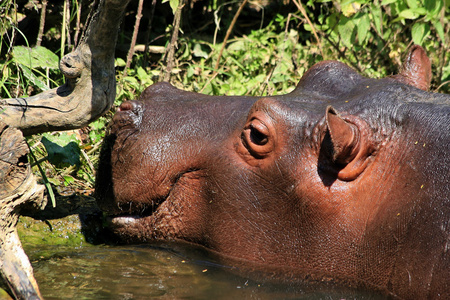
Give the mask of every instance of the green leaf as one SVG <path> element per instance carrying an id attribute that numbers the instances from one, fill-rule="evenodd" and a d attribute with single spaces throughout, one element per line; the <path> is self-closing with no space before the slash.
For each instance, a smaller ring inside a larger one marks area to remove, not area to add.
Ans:
<path id="1" fill-rule="evenodd" d="M 202 45 L 198 43 L 196 43 L 193 50 L 193 56 L 198 57 L 208 58 L 208 53 L 202 49 Z"/>
<path id="2" fill-rule="evenodd" d="M 24 75 L 33 85 L 38 87 L 39 88 L 43 91 L 49 90 L 49 87 L 34 74 L 29 68 L 24 65 L 20 64 L 20 67 Z"/>
<path id="3" fill-rule="evenodd" d="M 360 18 L 357 29 L 357 33 L 359 41 L 359 44 L 362 45 L 367 36 L 368 33 L 370 29 L 370 19 L 368 15 L 366 14 Z"/>
<path id="4" fill-rule="evenodd" d="M 355 40 L 355 25 L 352 20 L 346 18 L 342 18 L 339 25 L 338 26 L 338 31 L 342 40 L 343 44 L 347 47 L 352 47 Z"/>
<path id="5" fill-rule="evenodd" d="M 352 0 L 351 0 L 341 3 L 341 11 L 344 16 L 349 17 L 356 13 L 360 10 L 361 5 L 356 1 Z"/>
<path id="6" fill-rule="evenodd" d="M 430 31 L 429 25 L 424 23 L 415 23 L 412 28 L 411 32 L 412 36 L 412 38 L 415 44 L 422 45 L 424 38 L 429 35 Z"/>
<path id="7" fill-rule="evenodd" d="M 172 9 L 174 16 L 179 5 L 179 0 L 170 0 L 169 2 Z"/>
<path id="8" fill-rule="evenodd" d="M 399 18 L 407 19 L 411 19 L 413 20 L 419 17 L 419 13 L 418 13 L 414 10 L 410 9 L 406 9 L 408 10 L 401 11 L 399 15 Z"/>
<path id="9" fill-rule="evenodd" d="M 381 4 L 382 5 L 387 5 L 395 2 L 399 0 L 383 0 Z"/>
<path id="10" fill-rule="evenodd" d="M 26 66 L 31 69 L 40 67 L 43 68 L 58 69 L 59 65 L 59 60 L 58 56 L 46 48 L 41 46 L 33 48 L 26 47 L 22 46 L 15 46 L 13 52 L 14 60 L 21 65 Z"/>
<path id="11" fill-rule="evenodd" d="M 382 31 L 382 14 L 381 7 L 377 5 L 373 4 L 371 6 L 371 12 L 373 20 L 374 24 L 375 22 L 375 27 L 378 33 L 381 35 Z"/>
<path id="12" fill-rule="evenodd" d="M 145 81 L 149 76 L 145 70 L 140 66 L 137 69 L 137 75 L 140 81 Z"/>
<path id="13" fill-rule="evenodd" d="M 413 9 L 413 12 L 419 15 L 426 15 L 427 13 L 426 9 L 422 7 L 418 7 L 418 8 Z"/>
<path id="14" fill-rule="evenodd" d="M 445 43 L 446 41 L 444 30 L 441 22 L 439 21 L 441 20 L 435 20 L 437 21 L 433 22 L 433 26 L 434 26 L 438 34 L 441 41 Z"/>
<path id="15" fill-rule="evenodd" d="M 122 58 L 116 58 L 115 63 L 116 67 L 125 67 L 126 65 L 125 59 L 124 61 Z"/>
<path id="16" fill-rule="evenodd" d="M 413 9 L 414 9 L 418 7 L 418 1 L 416 0 L 406 0 L 408 7 L 412 8 Z"/>
<path id="17" fill-rule="evenodd" d="M 64 185 L 67 186 L 74 182 L 75 182 L 75 180 L 72 176 L 66 175 L 64 177 Z"/>
<path id="18" fill-rule="evenodd" d="M 312 28 L 309 24 L 305 23 L 303 25 L 305 30 L 311 32 L 312 32 Z"/>
<path id="19" fill-rule="evenodd" d="M 426 18 L 429 20 L 433 19 L 434 17 L 438 15 L 442 8 L 443 4 L 444 1 L 436 0 L 425 0 L 424 3 L 424 7 L 427 13 L 426 14 Z"/>
<path id="20" fill-rule="evenodd" d="M 245 46 L 245 42 L 242 40 L 238 40 L 236 41 L 231 43 L 227 46 L 227 50 L 228 52 L 237 51 L 244 51 L 246 47 Z"/>
<path id="21" fill-rule="evenodd" d="M 59 168 L 67 167 L 73 165 L 80 166 L 80 149 L 77 142 L 75 137 L 66 134 L 62 134 L 59 136 L 55 136 L 48 134 L 44 134 L 41 140 L 42 144 L 45 146 L 48 156 L 48 161 L 54 165 Z"/>

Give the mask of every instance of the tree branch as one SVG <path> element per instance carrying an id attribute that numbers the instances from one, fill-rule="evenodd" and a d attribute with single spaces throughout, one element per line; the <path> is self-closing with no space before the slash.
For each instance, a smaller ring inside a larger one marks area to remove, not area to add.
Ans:
<path id="1" fill-rule="evenodd" d="M 139 0 L 137 13 L 136 16 L 136 20 L 135 22 L 133 34 L 130 46 L 127 57 L 126 66 L 123 74 L 123 78 L 127 76 L 127 69 L 130 67 L 132 58 L 134 53 L 134 49 L 139 29 L 140 23 L 142 16 L 143 0 Z"/>
<path id="2" fill-rule="evenodd" d="M 43 194 L 44 190 L 44 186 L 38 185 L 26 160 L 28 148 L 20 131 L 13 128 L 9 128 L 0 122 L 0 233 L 0 273 L 1 277 L 8 287 L 12 295 L 17 299 L 42 299 L 38 286 L 34 277 L 32 267 L 21 245 L 16 226 L 18 221 L 21 208 L 26 204 L 30 204 L 39 207 L 45 206 L 46 200 Z"/>
<path id="3" fill-rule="evenodd" d="M 36 46 L 40 46 L 42 41 L 42 38 L 44 30 L 45 24 L 46 10 L 47 4 L 47 0 L 42 0 L 41 14 L 40 17 L 39 29 L 36 44 Z"/>
<path id="4" fill-rule="evenodd" d="M 237 11 L 233 18 L 231 23 L 228 29 L 224 40 L 217 59 L 216 64 L 214 68 L 214 72 L 215 70 L 216 72 L 219 67 L 220 60 L 222 56 L 223 51 L 226 45 L 228 39 L 240 14 L 244 7 L 248 1 L 249 0 L 244 0 Z"/>
<path id="5" fill-rule="evenodd" d="M 173 70 L 174 58 L 175 49 L 177 46 L 178 36 L 181 18 L 181 13 L 184 6 L 184 0 L 181 0 L 178 7 L 174 17 L 174 23 L 172 36 L 171 41 L 168 48 L 166 60 L 166 69 L 164 74 L 163 81 L 169 82 L 171 76 L 172 68 Z"/>
<path id="6" fill-rule="evenodd" d="M 114 102 L 115 96 L 115 85 L 114 52 L 120 20 L 129 0 L 101 0 L 98 6 L 97 12 L 93 15 L 83 39 L 75 50 L 62 58 L 60 64 L 60 69 L 66 78 L 66 83 L 59 87 L 28 98 L 22 98 L 0 99 L 0 120 L 13 127 L 19 128 L 26 135 L 50 131 L 74 129 L 84 127 L 108 111 Z"/>

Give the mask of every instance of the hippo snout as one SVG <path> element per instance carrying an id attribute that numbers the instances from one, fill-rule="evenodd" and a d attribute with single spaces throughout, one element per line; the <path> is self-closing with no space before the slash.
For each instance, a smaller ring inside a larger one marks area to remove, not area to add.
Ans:
<path id="1" fill-rule="evenodd" d="M 112 134 L 117 134 L 119 130 L 131 128 L 138 128 L 140 125 L 142 120 L 143 110 L 142 103 L 135 100 L 130 100 L 132 101 L 127 101 L 121 104 L 117 112 L 113 118 L 112 123 L 110 129 Z"/>

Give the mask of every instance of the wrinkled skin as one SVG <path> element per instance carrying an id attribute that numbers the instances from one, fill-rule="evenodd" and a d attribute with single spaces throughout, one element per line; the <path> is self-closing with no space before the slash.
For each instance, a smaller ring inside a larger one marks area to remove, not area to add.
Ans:
<path id="1" fill-rule="evenodd" d="M 224 259 L 265 269 L 273 276 L 285 276 L 292 280 L 328 281 L 379 290 L 403 299 L 450 298 L 450 266 L 449 262 L 450 218 L 449 180 L 450 168 L 450 96 L 426 92 L 431 75 L 429 61 L 421 47 L 413 47 L 400 74 L 384 79 L 366 79 L 339 62 L 328 61 L 317 64 L 306 73 L 294 91 L 287 95 L 261 98 L 247 97 L 208 96 L 179 90 L 166 83 L 155 84 L 144 91 L 139 100 L 123 103 L 114 118 L 101 155 L 96 190 L 98 203 L 111 217 L 111 228 L 123 242 L 143 242 L 157 240 L 182 240 L 201 245 L 221 255 Z"/>

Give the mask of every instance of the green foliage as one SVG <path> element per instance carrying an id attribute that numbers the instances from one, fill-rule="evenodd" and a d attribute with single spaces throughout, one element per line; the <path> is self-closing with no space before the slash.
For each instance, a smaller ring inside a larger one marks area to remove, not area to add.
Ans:
<path id="1" fill-rule="evenodd" d="M 46 48 L 41 46 L 38 46 L 34 48 L 25 47 L 21 46 L 15 46 L 12 51 L 14 59 L 19 65 L 28 67 L 29 69 L 41 68 L 58 69 L 59 60 L 58 56 Z"/>
<path id="2" fill-rule="evenodd" d="M 0 97 L 12 97 L 29 96 L 40 91 L 44 91 L 58 86 L 63 83 L 63 77 L 59 72 L 59 57 L 47 48 L 41 46 L 32 48 L 21 46 L 12 47 L 11 56 L 6 60 L 0 59 L 0 63 L 4 62 L 2 67 L 3 71 L 0 83 L 3 89 L 0 93 Z M 16 93 L 11 93 L 13 91 Z"/>
<path id="3" fill-rule="evenodd" d="M 410 42 L 424 46 L 432 59 L 434 64 L 442 68 L 445 64 L 437 60 L 441 54 L 448 52 L 449 37 L 444 34 L 444 27 L 448 31 L 450 24 L 445 15 L 449 13 L 449 7 L 443 7 L 443 1 L 427 0 L 388 0 L 378 1 L 360 0 L 356 1 L 344 0 L 337 1 L 329 10 L 318 16 L 315 28 L 328 38 L 322 40 L 325 57 L 333 57 L 337 56 L 358 70 L 370 76 L 381 77 L 398 71 L 390 66 L 388 59 L 393 60 L 398 66 L 402 58 L 399 49 L 404 52 Z M 309 17 L 314 19 L 314 8 L 317 3 L 316 1 L 309 1 Z M 309 24 L 305 24 L 304 29 L 308 31 L 313 30 Z M 447 53 L 444 61 L 449 62 L 449 57 Z M 438 78 L 437 82 L 441 82 L 443 78 Z"/>
<path id="4" fill-rule="evenodd" d="M 229 43 L 221 60 L 221 66 L 216 77 L 212 78 L 214 71 L 214 65 L 217 59 L 221 44 L 214 45 L 198 40 L 182 39 L 183 48 L 179 52 L 184 65 L 181 72 L 177 74 L 177 79 L 181 81 L 183 88 L 208 94 L 221 95 L 260 95 L 285 93 L 293 89 L 301 74 L 315 62 L 315 55 L 310 55 L 307 48 L 297 42 L 299 33 L 295 30 L 277 32 L 275 24 L 265 28 L 253 31 L 247 36 L 236 38 Z"/>
<path id="5" fill-rule="evenodd" d="M 116 104 L 118 104 L 126 100 L 136 99 L 137 97 L 144 88 L 154 83 L 153 78 L 154 77 L 159 75 L 159 71 L 153 70 L 145 70 L 141 65 L 137 64 L 137 67 L 127 70 L 127 76 L 123 76 L 123 72 L 118 72 L 116 77 L 117 81 Z M 126 63 L 122 58 L 117 58 L 115 63 L 116 67 L 125 67 Z"/>
<path id="6" fill-rule="evenodd" d="M 162 3 L 170 2 L 169 3 L 172 10 L 172 11 L 174 15 L 179 5 L 179 0 L 162 0 Z"/>
<path id="7" fill-rule="evenodd" d="M 59 65 L 59 57 L 55 54 L 46 48 L 41 46 L 33 48 L 17 46 L 12 49 L 13 61 L 22 71 L 26 79 L 41 90 L 44 91 L 49 89 L 48 81 L 50 80 L 48 73 L 49 70 L 57 70 Z M 41 71 L 47 71 L 47 75 Z M 44 80 L 46 79 L 47 83 Z"/>
<path id="8" fill-rule="evenodd" d="M 43 183 L 48 182 L 57 187 L 69 187 L 73 190 L 77 190 L 81 192 L 92 190 L 95 178 L 95 171 L 101 144 L 104 138 L 106 125 L 109 121 L 110 115 L 99 119 L 83 130 L 62 132 L 46 133 L 29 138 L 30 147 L 35 158 L 35 168 L 40 168 L 44 170 L 41 175 Z"/>
<path id="9" fill-rule="evenodd" d="M 62 135 L 53 135 L 46 133 L 42 137 L 41 141 L 44 146 L 46 150 L 48 155 L 47 160 L 57 168 L 61 168 L 68 167 L 74 165 L 79 168 L 80 164 L 80 148 L 74 135 L 60 134 Z"/>

